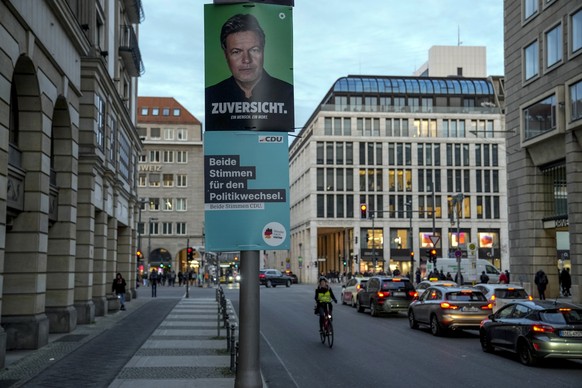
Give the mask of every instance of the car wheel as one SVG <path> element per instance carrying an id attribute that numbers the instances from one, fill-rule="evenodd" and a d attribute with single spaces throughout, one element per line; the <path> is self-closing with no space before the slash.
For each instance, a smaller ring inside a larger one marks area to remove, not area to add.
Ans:
<path id="1" fill-rule="evenodd" d="M 286 285 L 286 287 L 290 287 L 291 285 L 291 281 L 289 280 L 287 280 Z"/>
<path id="2" fill-rule="evenodd" d="M 418 329 L 418 323 L 415 318 L 414 313 L 412 310 L 409 310 L 408 314 L 409 326 L 412 329 Z"/>
<path id="3" fill-rule="evenodd" d="M 534 355 L 532 350 L 527 341 L 522 339 L 518 345 L 517 352 L 519 359 L 521 363 L 527 366 L 532 366 L 536 365 L 538 360 Z"/>
<path id="4" fill-rule="evenodd" d="M 375 301 L 371 301 L 370 304 L 370 314 L 372 317 L 376 317 L 378 316 L 378 312 L 376 303 Z"/>
<path id="5" fill-rule="evenodd" d="M 494 350 L 494 348 L 486 334 L 485 330 L 481 330 L 480 333 L 480 343 L 483 351 L 487 353 L 492 353 Z"/>
<path id="6" fill-rule="evenodd" d="M 345 300 L 345 296 L 343 293 L 341 298 L 342 300 L 342 305 L 346 305 L 347 304 Z"/>
<path id="7" fill-rule="evenodd" d="M 366 310 L 365 309 L 358 300 L 356 303 L 356 307 L 358 312 L 361 313 L 362 313 Z"/>
<path id="8" fill-rule="evenodd" d="M 266 287 L 269 288 L 271 288 L 273 286 L 271 281 L 269 279 L 266 283 Z"/>
<path id="9" fill-rule="evenodd" d="M 442 327 L 438 321 L 438 319 L 436 315 L 432 315 L 431 317 L 430 324 L 431 333 L 435 336 L 440 336 L 444 334 L 444 331 Z"/>

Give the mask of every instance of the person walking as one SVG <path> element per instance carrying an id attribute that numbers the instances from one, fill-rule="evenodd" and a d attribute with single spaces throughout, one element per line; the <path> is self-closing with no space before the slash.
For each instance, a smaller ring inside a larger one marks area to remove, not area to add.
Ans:
<path id="1" fill-rule="evenodd" d="M 120 310 L 125 310 L 125 300 L 126 286 L 126 282 L 125 280 L 120 273 L 117 273 L 112 285 L 112 292 L 117 295 L 120 301 Z"/>
<path id="2" fill-rule="evenodd" d="M 486 271 L 482 271 L 482 274 L 480 276 L 480 282 L 484 284 L 487 284 L 489 281 L 490 280 L 488 276 L 485 272 Z"/>
<path id="3" fill-rule="evenodd" d="M 157 293 L 158 275 L 156 269 L 152 269 L 151 274 L 150 272 L 149 281 L 150 279 L 152 297 L 157 297 Z"/>
<path id="4" fill-rule="evenodd" d="M 570 268 L 563 268 L 560 274 L 560 279 L 562 291 L 562 295 L 565 296 L 571 296 L 570 287 L 571 289 L 571 281 Z"/>
<path id="5" fill-rule="evenodd" d="M 508 284 L 508 279 L 506 274 L 504 273 L 506 272 L 501 272 L 498 279 L 498 283 L 501 284 Z"/>
<path id="6" fill-rule="evenodd" d="M 534 281 L 537 287 L 540 300 L 544 300 L 546 299 L 545 295 L 545 291 L 547 287 L 548 283 L 548 279 L 546 274 L 545 273 L 542 269 L 539 269 L 535 275 Z"/>

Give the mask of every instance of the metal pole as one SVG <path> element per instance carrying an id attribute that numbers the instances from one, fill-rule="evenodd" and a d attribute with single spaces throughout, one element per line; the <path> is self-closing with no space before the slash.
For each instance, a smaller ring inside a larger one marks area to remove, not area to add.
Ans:
<path id="1" fill-rule="evenodd" d="M 188 255 L 188 250 L 190 247 L 189 241 L 189 237 L 188 236 L 186 247 L 187 247 L 186 254 L 186 269 L 185 273 L 186 277 L 186 298 L 189 298 L 189 280 L 190 273 Z M 184 279 L 184 273 L 182 278 Z"/>
<path id="2" fill-rule="evenodd" d="M 258 250 L 241 252 L 241 266 L 240 305 L 240 329 L 239 327 L 240 360 L 237 369 L 235 384 L 235 388 L 262 388 L 262 379 L 260 373 L 260 340 L 259 336 L 260 328 L 260 298 L 258 277 L 260 265 L 259 263 L 260 257 Z"/>
<path id="3" fill-rule="evenodd" d="M 462 193 L 457 195 L 455 199 L 455 203 L 457 215 L 457 250 L 460 251 L 460 219 L 461 215 L 462 203 L 464 196 Z M 461 271 L 461 259 L 462 255 L 458 253 L 457 258 L 457 266 L 458 264 L 457 277 L 458 281 L 462 284 L 461 277 L 462 276 Z"/>
<path id="4" fill-rule="evenodd" d="M 435 236 L 436 229 L 435 212 L 435 205 L 436 207 L 435 200 L 435 195 L 434 180 L 431 184 L 432 198 L 432 235 Z M 437 248 L 435 247 L 434 247 L 435 249 Z"/>
<path id="5" fill-rule="evenodd" d="M 372 246 L 373 246 L 372 251 L 373 273 L 374 272 L 375 274 L 377 259 L 376 261 L 375 242 L 375 235 L 374 216 L 374 212 L 371 212 L 372 222 L 372 239 L 373 237 Z"/>
<path id="6" fill-rule="evenodd" d="M 410 273 L 412 278 L 415 276 L 414 271 L 414 265 L 415 263 L 413 245 L 413 235 L 412 237 L 413 232 L 412 225 L 412 202 L 409 202 L 406 204 L 409 209 L 409 230 L 410 228 L 409 237 L 409 246 L 410 252 L 411 268 Z"/>

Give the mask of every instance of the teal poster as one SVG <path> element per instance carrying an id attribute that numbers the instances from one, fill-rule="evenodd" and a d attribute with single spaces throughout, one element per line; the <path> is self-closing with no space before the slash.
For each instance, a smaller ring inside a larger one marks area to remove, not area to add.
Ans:
<path id="1" fill-rule="evenodd" d="M 204 141 L 205 187 L 205 245 L 207 251 L 286 250 L 290 248 L 289 172 L 288 151 L 288 136 L 279 132 L 224 131 L 220 132 L 206 132 Z"/>

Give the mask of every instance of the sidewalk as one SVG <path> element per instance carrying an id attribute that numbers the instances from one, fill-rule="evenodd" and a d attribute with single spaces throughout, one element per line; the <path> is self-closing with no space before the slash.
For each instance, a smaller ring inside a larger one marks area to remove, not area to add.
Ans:
<path id="1" fill-rule="evenodd" d="M 127 310 L 96 318 L 95 323 L 88 325 L 79 325 L 73 332 L 59 335 L 51 334 L 49 344 L 37 350 L 7 352 L 5 369 L 0 371 L 0 388 L 31 387 L 121 387 L 125 388 L 136 387 L 144 388 L 153 387 L 234 387 L 235 375 L 230 370 L 230 353 L 227 349 L 226 332 L 221 323 L 219 337 L 218 332 L 218 303 L 215 298 L 215 289 L 191 288 L 189 298 L 184 297 L 185 288 L 158 287 L 158 298 L 152 298 L 148 295 L 149 289 L 142 289 L 138 297 L 126 303 Z"/>

